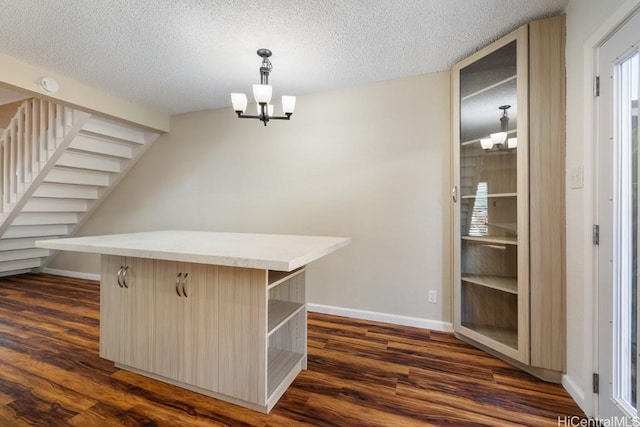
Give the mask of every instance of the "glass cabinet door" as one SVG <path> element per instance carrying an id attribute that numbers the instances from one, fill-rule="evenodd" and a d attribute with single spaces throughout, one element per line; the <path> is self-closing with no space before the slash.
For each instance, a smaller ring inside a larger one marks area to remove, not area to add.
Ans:
<path id="1" fill-rule="evenodd" d="M 521 321 L 519 306 L 519 245 L 522 226 L 522 200 L 526 195 L 519 191 L 525 171 L 519 170 L 519 159 L 527 141 L 519 141 L 518 134 L 519 105 L 518 94 L 519 85 L 526 84 L 518 74 L 518 39 L 509 41 L 472 62 L 458 68 L 459 135 L 455 138 L 457 158 L 455 207 L 459 230 L 457 270 L 459 311 L 457 322 L 472 338 L 484 344 L 495 347 L 517 359 L 522 359 L 518 353 L 523 344 L 519 332 Z"/>

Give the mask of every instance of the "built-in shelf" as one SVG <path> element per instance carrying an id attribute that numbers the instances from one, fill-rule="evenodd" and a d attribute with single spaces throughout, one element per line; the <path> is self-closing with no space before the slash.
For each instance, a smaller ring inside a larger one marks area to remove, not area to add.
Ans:
<path id="1" fill-rule="evenodd" d="M 267 400 L 269 400 L 272 395 L 296 366 L 301 362 L 304 357 L 303 354 L 270 347 L 268 350 L 268 367 L 267 390 Z"/>
<path id="2" fill-rule="evenodd" d="M 517 245 L 517 237 L 505 236 L 462 236 L 462 239 L 465 240 L 479 242 L 496 244 L 500 244 Z"/>
<path id="3" fill-rule="evenodd" d="M 462 326 L 471 330 L 488 338 L 503 344 L 514 349 L 518 349 L 518 337 L 517 330 L 508 328 L 503 328 L 484 325 L 478 325 L 466 322 L 462 322 Z"/>
<path id="4" fill-rule="evenodd" d="M 517 79 L 517 75 L 514 75 L 488 86 L 485 87 L 474 92 L 463 97 L 461 97 L 461 101 L 464 101 L 474 97 L 488 91 L 498 87 L 506 84 Z"/>
<path id="5" fill-rule="evenodd" d="M 518 287 L 517 278 L 498 276 L 484 275 L 462 274 L 462 280 L 467 282 L 513 294 L 518 294 Z"/>
<path id="6" fill-rule="evenodd" d="M 305 269 L 305 267 L 301 267 L 289 272 L 285 271 L 269 270 L 268 273 L 268 290 L 303 272 Z"/>
<path id="7" fill-rule="evenodd" d="M 478 143 L 479 144 L 482 138 L 478 138 L 476 139 L 470 140 L 462 142 L 461 145 L 462 146 L 466 146 Z M 508 136 L 517 133 L 517 129 L 513 129 L 506 132 Z M 488 137 L 489 137 L 489 135 L 485 136 Z"/>
<path id="8" fill-rule="evenodd" d="M 268 337 L 272 334 L 299 312 L 305 308 L 305 304 L 296 302 L 279 300 L 275 299 L 270 299 L 268 303 Z"/>
<path id="9" fill-rule="evenodd" d="M 461 196 L 462 199 L 466 199 L 487 198 L 502 198 L 517 197 L 517 193 L 498 193 L 494 194 L 488 194 L 480 196 L 474 195 L 465 195 Z"/>

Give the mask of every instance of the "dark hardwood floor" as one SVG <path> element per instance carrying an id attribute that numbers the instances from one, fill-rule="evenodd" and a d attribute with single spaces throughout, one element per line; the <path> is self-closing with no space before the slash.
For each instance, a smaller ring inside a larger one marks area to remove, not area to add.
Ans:
<path id="1" fill-rule="evenodd" d="M 115 368 L 112 363 L 98 357 L 99 287 L 97 282 L 46 275 L 27 274 L 0 279 L 0 427 L 33 425 L 90 427 L 97 426 L 368 426 L 558 426 L 558 417 L 584 415 L 561 386 L 542 382 L 458 340 L 451 334 L 309 313 L 308 352 L 308 370 L 302 372 L 269 415 L 261 414 Z"/>

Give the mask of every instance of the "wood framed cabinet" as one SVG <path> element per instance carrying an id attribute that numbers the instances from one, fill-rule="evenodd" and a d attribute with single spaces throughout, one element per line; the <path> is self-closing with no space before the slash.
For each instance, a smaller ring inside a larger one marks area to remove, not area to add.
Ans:
<path id="1" fill-rule="evenodd" d="M 300 371 L 306 368 L 306 327 L 305 268 L 301 267 L 290 272 L 108 255 L 101 255 L 101 299 L 100 356 L 115 362 L 117 366 L 214 397 L 264 412 L 270 411 Z"/>
<path id="2" fill-rule="evenodd" d="M 546 380 L 558 382 L 565 367 L 564 169 L 565 125 L 564 16 L 530 22 L 457 64 L 452 71 L 453 105 L 454 233 L 454 330 L 458 336 Z"/>

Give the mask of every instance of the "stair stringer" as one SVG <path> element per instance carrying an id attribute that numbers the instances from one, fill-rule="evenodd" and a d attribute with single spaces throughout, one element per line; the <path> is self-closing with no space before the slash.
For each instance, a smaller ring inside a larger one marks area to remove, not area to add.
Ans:
<path id="1" fill-rule="evenodd" d="M 108 186 L 99 190 L 98 198 L 90 202 L 86 211 L 74 225 L 70 225 L 70 230 L 67 237 L 75 236 L 76 234 L 113 190 L 117 187 L 122 179 L 127 175 L 130 170 L 151 146 L 160 135 L 156 133 L 149 133 L 145 138 L 145 143 L 135 148 L 131 159 L 121 162 L 121 171 L 117 174 L 110 177 Z M 50 255 L 43 262 L 40 271 L 46 270 L 58 255 L 60 251 L 52 250 Z"/>

